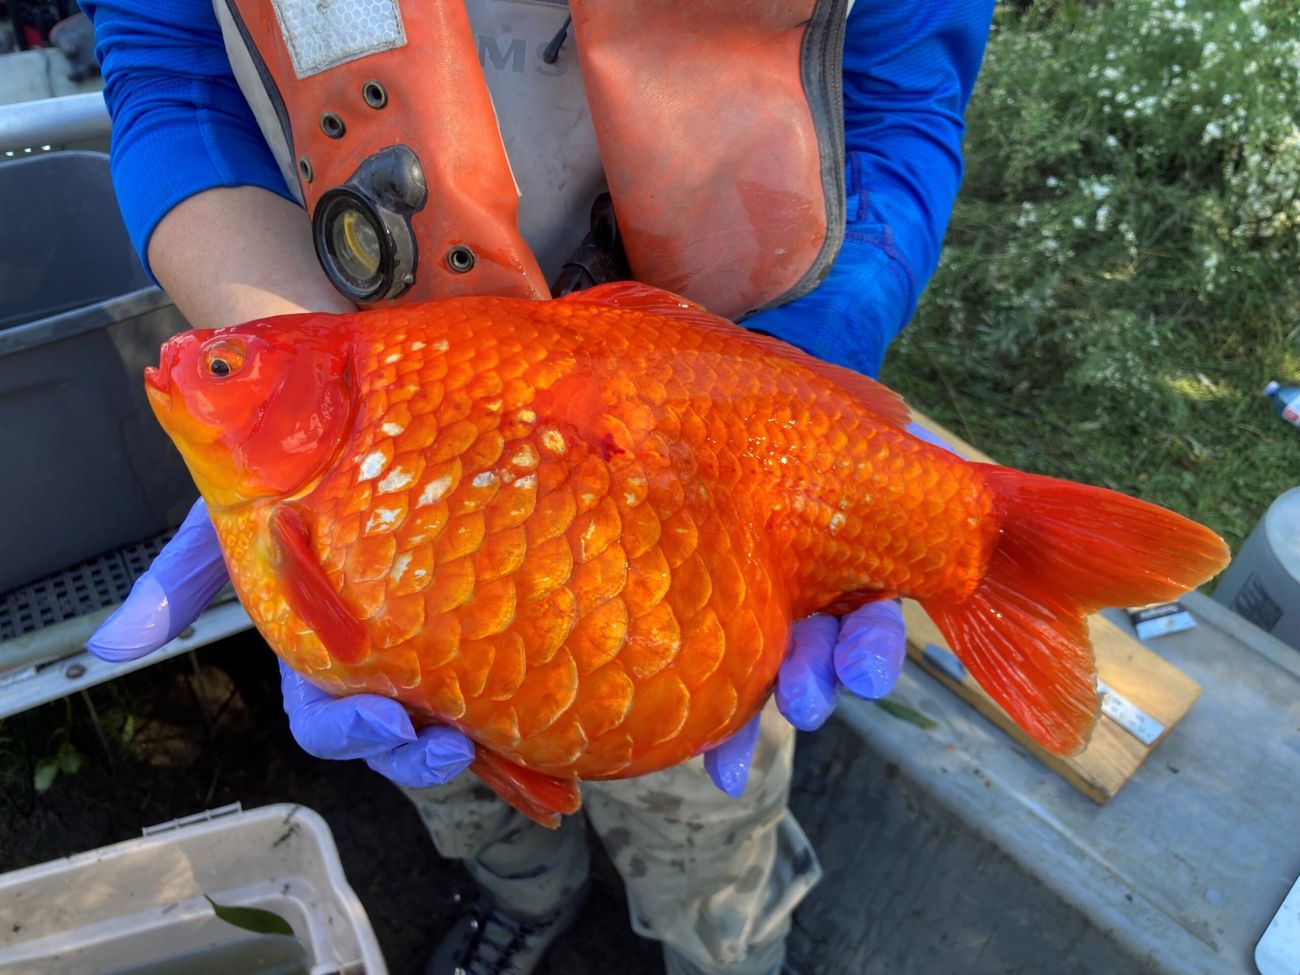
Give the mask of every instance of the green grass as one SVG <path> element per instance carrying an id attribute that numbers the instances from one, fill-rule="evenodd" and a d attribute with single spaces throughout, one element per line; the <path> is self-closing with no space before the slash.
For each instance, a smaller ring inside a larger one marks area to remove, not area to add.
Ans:
<path id="1" fill-rule="evenodd" d="M 913 323 L 895 345 L 882 377 L 916 406 L 1009 465 L 1112 487 L 1161 503 L 1211 525 L 1237 547 L 1274 497 L 1300 481 L 1300 433 L 1277 419 L 1260 390 L 1270 378 L 1300 386 L 1300 133 L 1293 99 L 1300 86 L 1300 22 L 1281 5 L 1216 0 L 1116 0 L 1106 3 L 1036 3 L 1000 9 L 979 83 L 968 112 L 967 175 L 947 236 L 943 260 Z"/>

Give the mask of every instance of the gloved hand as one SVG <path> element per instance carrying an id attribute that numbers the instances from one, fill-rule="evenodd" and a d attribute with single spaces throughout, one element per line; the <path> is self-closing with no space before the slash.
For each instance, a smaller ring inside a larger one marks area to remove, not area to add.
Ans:
<path id="1" fill-rule="evenodd" d="M 794 623 L 791 649 L 778 674 L 776 693 L 777 708 L 795 728 L 808 731 L 821 727 L 834 710 L 841 686 L 862 698 L 875 700 L 886 695 L 897 681 L 905 653 L 905 632 L 899 603 L 892 600 L 867 604 L 839 619 L 818 614 Z M 705 766 L 717 787 L 734 798 L 742 794 L 757 740 L 760 714 L 737 733 L 705 755 Z"/>
<path id="2" fill-rule="evenodd" d="M 370 768 L 406 788 L 425 788 L 446 783 L 466 769 L 474 758 L 474 744 L 450 726 L 430 726 L 416 733 L 404 706 L 390 698 L 366 694 L 337 698 L 307 682 L 281 661 L 282 691 L 292 734 L 300 747 L 317 758 L 342 760 L 364 758 Z"/>
<path id="3" fill-rule="evenodd" d="M 400 785 L 417 788 L 445 783 L 465 769 L 474 758 L 473 743 L 451 727 L 430 727 L 416 733 L 402 705 L 386 697 L 362 694 L 337 699 L 311 685 L 281 664 L 284 704 L 294 738 L 305 751 L 317 757 L 331 759 L 364 758 L 369 766 Z M 88 652 L 108 661 L 133 660 L 159 649 L 193 621 L 228 580 L 221 551 L 203 500 L 198 500 L 176 534 L 133 587 L 124 605 L 99 627 L 87 642 Z"/>

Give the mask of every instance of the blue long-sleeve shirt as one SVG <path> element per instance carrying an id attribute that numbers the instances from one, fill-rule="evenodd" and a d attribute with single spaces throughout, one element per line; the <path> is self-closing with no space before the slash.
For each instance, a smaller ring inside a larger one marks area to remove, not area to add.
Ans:
<path id="1" fill-rule="evenodd" d="M 846 327 L 828 318 L 817 335 L 787 319 L 771 319 L 770 330 L 822 357 L 873 372 L 886 345 L 913 314 L 919 295 L 938 263 L 941 242 L 962 175 L 963 114 L 981 62 L 994 0 L 856 0 L 847 24 L 843 71 L 847 160 L 849 240 L 830 281 L 857 274 L 885 275 L 871 289 L 872 307 L 855 316 L 851 335 L 831 334 Z M 152 232 L 166 213 L 191 195 L 220 186 L 256 186 L 293 199 L 232 75 L 210 0 L 82 0 L 81 6 L 94 22 L 107 102 L 113 121 L 112 172 L 126 228 L 144 261 Z M 850 267 L 853 249 L 875 248 L 883 264 L 862 272 Z"/>

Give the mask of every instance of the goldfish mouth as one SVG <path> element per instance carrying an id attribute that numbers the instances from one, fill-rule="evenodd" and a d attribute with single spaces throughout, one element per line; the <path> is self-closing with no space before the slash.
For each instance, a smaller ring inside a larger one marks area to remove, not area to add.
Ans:
<path id="1" fill-rule="evenodd" d="M 162 370 L 155 367 L 146 367 L 144 371 L 144 377 L 147 393 L 152 402 L 160 399 L 164 402 L 170 402 L 170 391 L 165 387 Z"/>
<path id="2" fill-rule="evenodd" d="M 156 418 L 165 431 L 170 435 L 172 431 L 170 416 L 172 409 L 172 400 L 171 393 L 163 372 L 159 368 L 147 367 L 144 371 L 145 391 Z"/>

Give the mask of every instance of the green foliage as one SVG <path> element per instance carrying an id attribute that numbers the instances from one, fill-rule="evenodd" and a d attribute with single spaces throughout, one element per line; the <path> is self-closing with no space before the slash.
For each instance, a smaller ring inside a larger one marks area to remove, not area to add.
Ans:
<path id="1" fill-rule="evenodd" d="M 1039 1 L 999 9 L 981 77 L 968 113 L 967 176 L 949 231 L 942 264 L 912 325 L 897 344 L 885 377 L 919 405 L 1009 464 L 1118 487 L 1198 517 L 1238 543 L 1275 495 L 1296 480 L 1300 439 L 1271 415 L 1260 391 L 1268 379 L 1300 380 L 1300 134 L 1294 98 L 1300 87 L 1300 22 L 1290 4 L 1243 0 L 1119 0 L 1092 3 Z"/>
<path id="2" fill-rule="evenodd" d="M 35 768 L 33 779 L 34 789 L 39 795 L 47 792 L 52 786 L 60 773 L 71 775 L 75 774 L 82 768 L 83 756 L 65 737 L 60 743 L 55 751 L 39 761 Z"/>

